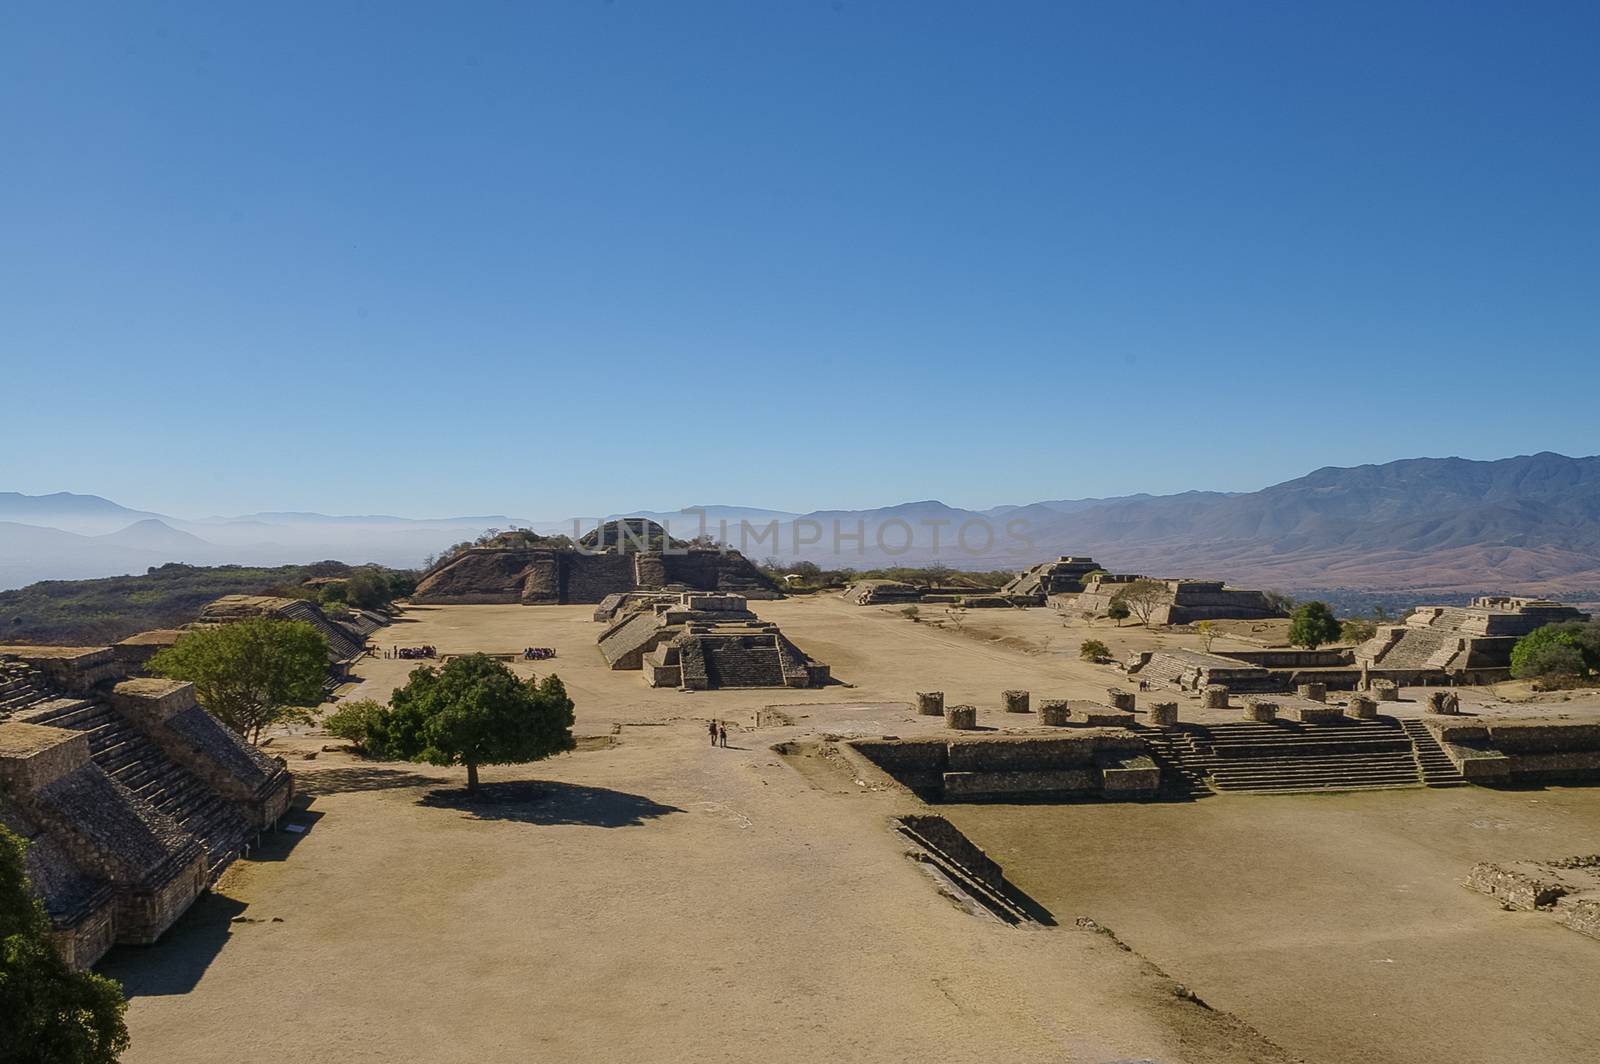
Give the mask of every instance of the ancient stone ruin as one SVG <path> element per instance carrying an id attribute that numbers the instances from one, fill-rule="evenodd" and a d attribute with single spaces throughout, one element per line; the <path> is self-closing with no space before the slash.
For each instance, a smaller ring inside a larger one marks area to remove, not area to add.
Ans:
<path id="1" fill-rule="evenodd" d="M 1355 649 L 1355 664 L 1403 685 L 1436 682 L 1447 678 L 1459 683 L 1491 683 L 1509 678 L 1510 651 L 1520 637 L 1548 624 L 1588 620 L 1589 616 L 1573 607 L 1546 600 L 1505 596 L 1480 596 L 1464 607 L 1438 606 L 1419 607 L 1408 616 L 1403 624 L 1381 626 L 1372 638 Z"/>
<path id="2" fill-rule="evenodd" d="M 1559 924 L 1594 938 L 1600 938 L 1600 853 L 1549 860 L 1478 864 L 1472 868 L 1468 878 L 1469 886 L 1498 900 L 1508 908 L 1549 913 Z"/>
<path id="3" fill-rule="evenodd" d="M 154 942 L 254 839 L 285 812 L 292 794 L 292 780 L 282 762 L 266 756 L 197 706 L 191 684 L 129 676 L 129 667 L 112 648 L 0 647 L 0 822 L 28 841 L 28 874 L 50 917 L 61 954 L 78 967 L 90 965 L 115 943 Z"/>
<path id="4" fill-rule="evenodd" d="M 343 620 L 330 617 L 316 604 L 296 598 L 252 595 L 227 595 L 202 606 L 197 620 L 185 628 L 208 627 L 258 617 L 269 617 L 307 623 L 317 630 L 327 641 L 330 673 L 334 679 L 343 679 L 356 659 L 364 653 L 367 636 L 389 622 L 389 617 L 374 611 L 353 611 Z M 177 630 L 168 640 L 166 632 L 149 632 L 123 641 L 118 647 L 146 646 L 152 653 L 161 646 L 174 642 L 183 633 Z M 130 652 L 123 655 L 130 660 L 137 658 L 137 654 Z"/>
<path id="5" fill-rule="evenodd" d="M 578 546 L 513 544 L 473 547 L 438 562 L 421 579 L 411 601 L 421 604 L 474 604 L 519 603 L 526 605 L 584 603 L 597 604 L 614 595 L 643 590 L 732 592 L 751 598 L 774 598 L 782 596 L 776 585 L 738 552 L 728 549 L 694 547 L 669 538 L 659 524 L 633 519 L 606 523 L 584 537 Z"/>
<path id="6" fill-rule="evenodd" d="M 1149 623 L 1156 625 L 1183 625 L 1205 620 L 1239 619 L 1254 620 L 1284 617 L 1285 613 L 1274 605 L 1263 591 L 1232 588 L 1219 581 L 1168 579 L 1159 582 L 1165 585 L 1164 597 L 1151 611 Z M 1081 593 L 1074 596 L 1063 595 L 1050 601 L 1059 610 L 1090 617 L 1105 615 L 1118 594 L 1136 581 L 1147 578 L 1132 575 L 1103 575 L 1089 578 Z"/>
<path id="7" fill-rule="evenodd" d="M 596 641 L 611 669 L 642 669 L 649 685 L 689 690 L 766 687 L 811 687 L 825 685 L 830 679 L 828 667 L 809 658 L 771 623 L 759 620 L 741 595 L 686 592 L 667 598 L 642 599 L 612 620 Z"/>
<path id="8" fill-rule="evenodd" d="M 1161 772 L 1140 737 L 1121 730 L 1108 729 L 1069 734 L 959 739 L 857 739 L 849 747 L 897 781 L 927 798 L 946 801 L 1013 800 L 1080 796 L 1113 799 L 1151 798 L 1160 788 Z"/>
<path id="9" fill-rule="evenodd" d="M 870 579 L 859 581 L 849 586 L 844 593 L 846 601 L 859 605 L 889 605 L 921 602 L 924 590 L 913 585 L 891 580 Z"/>
<path id="10" fill-rule="evenodd" d="M 1016 606 L 1044 606 L 1051 595 L 1076 594 L 1084 590 L 1086 576 L 1101 569 L 1090 557 L 1062 556 L 1052 561 L 1041 563 L 1019 574 L 1000 589 L 998 594 Z"/>

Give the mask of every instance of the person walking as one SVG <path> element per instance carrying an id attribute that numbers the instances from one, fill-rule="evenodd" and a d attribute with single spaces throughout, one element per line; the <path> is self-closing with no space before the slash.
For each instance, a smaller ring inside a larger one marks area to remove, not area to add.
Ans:
<path id="1" fill-rule="evenodd" d="M 719 722 L 717 726 L 717 731 L 718 745 L 723 748 L 727 748 L 727 733 L 725 724 Z"/>
<path id="2" fill-rule="evenodd" d="M 717 721 L 711 718 L 708 722 L 708 728 L 711 746 L 715 747 L 718 743 L 718 733 L 719 729 Z"/>

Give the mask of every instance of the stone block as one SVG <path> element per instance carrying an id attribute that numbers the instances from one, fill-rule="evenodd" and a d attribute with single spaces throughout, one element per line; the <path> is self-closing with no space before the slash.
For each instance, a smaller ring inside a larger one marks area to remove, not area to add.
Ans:
<path id="1" fill-rule="evenodd" d="M 1106 689 L 1108 705 L 1115 709 L 1130 712 L 1135 709 L 1136 696 L 1133 691 L 1115 687 L 1110 687 Z"/>
<path id="2" fill-rule="evenodd" d="M 1073 708 L 1072 723 L 1094 727 L 1128 727 L 1134 723 L 1134 714 L 1132 710 L 1125 711 L 1092 703 L 1080 703 Z"/>
<path id="3" fill-rule="evenodd" d="M 1371 689 L 1372 693 L 1379 702 L 1389 701 L 1400 701 L 1400 694 L 1398 684 L 1391 680 L 1384 679 L 1372 680 Z"/>
<path id="4" fill-rule="evenodd" d="M 1275 721 L 1279 707 L 1276 702 L 1257 698 L 1251 698 L 1245 700 L 1243 719 L 1254 721 L 1263 722 Z"/>
<path id="5" fill-rule="evenodd" d="M 1178 702 L 1161 702 L 1152 704 L 1148 708 L 1148 724 L 1154 727 L 1174 727 L 1178 722 Z"/>
<path id="6" fill-rule="evenodd" d="M 88 733 L 13 721 L 0 724 L 0 779 L 17 788 L 20 793 L 35 792 L 73 772 L 90 764 L 91 751 Z"/>
<path id="7" fill-rule="evenodd" d="M 1326 684 L 1313 682 L 1297 685 L 1296 694 L 1303 699 L 1319 702 L 1325 702 L 1327 693 Z"/>
<path id="8" fill-rule="evenodd" d="M 1042 723 L 1048 726 L 1057 727 L 1066 726 L 1070 723 L 1071 713 L 1070 703 L 1065 700 L 1042 700 L 1039 709 Z"/>
<path id="9" fill-rule="evenodd" d="M 1229 690 L 1226 686 L 1219 684 L 1209 684 L 1202 690 L 1202 704 L 1203 708 L 1220 709 L 1229 707 Z"/>
<path id="10" fill-rule="evenodd" d="M 1377 704 L 1376 700 L 1365 695 L 1357 694 L 1351 698 L 1345 709 L 1345 713 L 1349 718 L 1362 720 L 1373 719 L 1377 716 Z"/>
<path id="11" fill-rule="evenodd" d="M 944 712 L 944 694 L 941 690 L 932 692 L 918 692 L 916 696 L 917 711 L 919 715 L 932 716 L 942 716 Z"/>
<path id="12" fill-rule="evenodd" d="M 1428 704 L 1430 712 L 1439 715 L 1460 715 L 1459 696 L 1452 690 L 1431 691 L 1428 696 Z"/>
<path id="13" fill-rule="evenodd" d="M 969 705 L 953 705 L 946 707 L 944 712 L 946 725 L 949 729 L 964 730 L 973 730 L 976 726 L 976 707 Z"/>
<path id="14" fill-rule="evenodd" d="M 1006 712 L 1015 713 L 1025 713 L 1030 712 L 1030 693 L 1025 690 L 1005 690 L 1003 694 L 1003 704 Z"/>

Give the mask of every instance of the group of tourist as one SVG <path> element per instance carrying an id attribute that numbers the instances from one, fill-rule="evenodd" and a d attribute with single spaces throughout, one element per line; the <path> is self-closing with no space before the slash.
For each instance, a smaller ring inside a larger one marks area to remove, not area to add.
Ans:
<path id="1" fill-rule="evenodd" d="M 436 648 L 430 644 L 416 647 L 395 647 L 387 656 L 392 658 L 405 659 L 433 659 L 439 657 Z"/>
<path id="2" fill-rule="evenodd" d="M 556 655 L 554 648 L 542 647 L 527 647 L 523 652 L 523 660 L 545 660 L 554 658 Z"/>
<path id="3" fill-rule="evenodd" d="M 727 733 L 725 723 L 712 718 L 708 723 L 708 729 L 711 747 L 727 748 Z"/>

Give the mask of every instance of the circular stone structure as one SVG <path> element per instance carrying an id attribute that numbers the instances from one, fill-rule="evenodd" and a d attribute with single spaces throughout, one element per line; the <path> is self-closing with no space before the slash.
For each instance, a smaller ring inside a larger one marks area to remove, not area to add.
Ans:
<path id="1" fill-rule="evenodd" d="M 1208 709 L 1227 708 L 1229 704 L 1229 690 L 1225 685 L 1213 684 L 1205 687 L 1202 692 L 1202 706 Z"/>
<path id="2" fill-rule="evenodd" d="M 1297 692 L 1299 697 L 1313 701 L 1326 702 L 1327 690 L 1325 683 L 1312 682 L 1298 685 Z"/>
<path id="3" fill-rule="evenodd" d="M 1030 693 L 1026 690 L 1007 690 L 1002 693 L 1005 711 L 1011 713 L 1025 713 L 1030 712 Z"/>
<path id="4" fill-rule="evenodd" d="M 1108 703 L 1112 708 L 1123 711 L 1131 711 L 1135 709 L 1136 696 L 1135 692 L 1115 687 L 1108 687 L 1106 691 Z"/>
<path id="5" fill-rule="evenodd" d="M 1244 719 L 1262 722 L 1270 722 L 1275 720 L 1279 708 L 1277 703 L 1263 699 L 1248 699 L 1244 707 Z"/>
<path id="6" fill-rule="evenodd" d="M 1377 704 L 1376 700 L 1365 695 L 1357 694 L 1351 698 L 1345 709 L 1345 715 L 1353 719 L 1374 719 L 1377 714 Z"/>
<path id="7" fill-rule="evenodd" d="M 1063 727 L 1069 725 L 1070 707 L 1068 700 L 1051 699 L 1041 701 L 1039 709 L 1041 720 L 1044 725 L 1055 727 Z"/>
<path id="8" fill-rule="evenodd" d="M 1373 696 L 1379 701 L 1400 701 L 1399 685 L 1394 681 L 1385 679 L 1372 681 L 1371 688 Z"/>
<path id="9" fill-rule="evenodd" d="M 930 716 L 941 716 L 944 712 L 944 694 L 941 690 L 932 692 L 918 692 L 916 696 L 917 711 L 919 715 Z"/>
<path id="10" fill-rule="evenodd" d="M 969 705 L 952 705 L 945 708 L 945 720 L 947 728 L 958 730 L 972 730 L 976 728 L 976 707 Z"/>
<path id="11" fill-rule="evenodd" d="M 1161 702 L 1150 705 L 1148 709 L 1148 723 L 1155 727 L 1174 727 L 1178 722 L 1178 702 Z"/>

